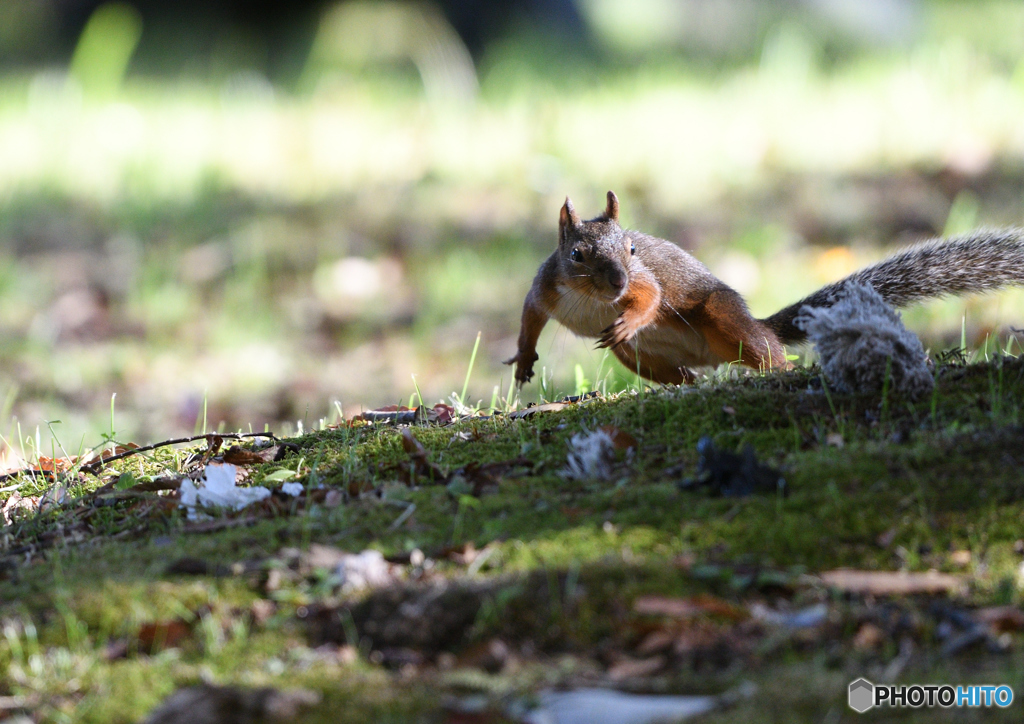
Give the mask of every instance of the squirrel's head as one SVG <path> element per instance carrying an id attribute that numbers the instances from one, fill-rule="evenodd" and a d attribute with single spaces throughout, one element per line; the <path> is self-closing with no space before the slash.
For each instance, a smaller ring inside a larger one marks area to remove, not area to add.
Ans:
<path id="1" fill-rule="evenodd" d="M 582 221 L 567 197 L 559 216 L 559 256 L 565 284 L 580 292 L 610 302 L 616 301 L 627 289 L 632 258 L 635 253 L 635 246 L 628 234 L 618 225 L 619 203 L 614 193 L 610 190 L 607 195 L 607 205 L 603 214 L 591 220 Z"/>

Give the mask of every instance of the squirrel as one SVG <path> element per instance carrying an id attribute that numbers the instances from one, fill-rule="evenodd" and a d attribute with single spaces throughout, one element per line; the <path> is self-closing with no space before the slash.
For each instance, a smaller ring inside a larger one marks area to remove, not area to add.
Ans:
<path id="1" fill-rule="evenodd" d="M 919 244 L 824 287 L 762 320 L 752 316 L 742 296 L 715 276 L 706 266 L 672 242 L 619 227 L 619 202 L 614 192 L 608 191 L 606 211 L 594 219 L 582 221 L 568 197 L 560 210 L 557 248 L 541 266 L 525 299 L 516 355 L 504 362 L 515 365 L 515 380 L 520 386 L 532 379 L 538 338 L 547 321 L 553 317 L 578 336 L 598 338 L 597 348 L 609 348 L 625 367 L 658 384 L 684 384 L 697 379 L 690 367 L 734 362 L 764 370 L 788 367 L 785 346 L 806 341 L 806 333 L 793 323 L 803 307 L 828 307 L 834 303 L 835 294 L 848 282 L 869 283 L 891 306 L 899 308 L 921 299 L 988 291 L 1024 283 L 1024 229 L 985 231 Z"/>

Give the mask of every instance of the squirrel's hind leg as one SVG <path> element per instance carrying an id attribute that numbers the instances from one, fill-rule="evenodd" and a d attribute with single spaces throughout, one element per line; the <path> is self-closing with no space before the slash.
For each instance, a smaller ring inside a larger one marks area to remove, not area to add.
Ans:
<path id="1" fill-rule="evenodd" d="M 774 332 L 760 321 L 752 317 L 741 297 L 733 290 L 720 290 L 709 295 L 700 310 L 696 324 L 704 335 L 709 350 L 723 362 L 739 362 L 746 366 L 763 370 L 785 368 L 788 364 L 783 346 Z"/>

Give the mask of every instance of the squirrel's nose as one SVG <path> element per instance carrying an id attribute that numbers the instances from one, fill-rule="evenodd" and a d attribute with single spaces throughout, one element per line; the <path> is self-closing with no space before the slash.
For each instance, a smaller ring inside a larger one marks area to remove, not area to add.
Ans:
<path id="1" fill-rule="evenodd" d="M 617 291 L 621 291 L 626 285 L 627 280 L 625 274 L 619 270 L 615 270 L 609 274 L 608 281 L 611 287 Z"/>

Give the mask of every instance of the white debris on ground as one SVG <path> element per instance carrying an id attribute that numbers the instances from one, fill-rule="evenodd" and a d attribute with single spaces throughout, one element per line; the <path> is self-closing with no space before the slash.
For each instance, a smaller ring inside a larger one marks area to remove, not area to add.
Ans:
<path id="1" fill-rule="evenodd" d="M 240 488 L 235 484 L 237 468 L 229 464 L 210 464 L 205 467 L 204 476 L 205 482 L 201 487 L 187 477 L 182 481 L 179 488 L 180 506 L 187 508 L 189 519 L 195 519 L 198 515 L 196 506 L 228 508 L 232 510 L 240 510 L 271 495 L 271 489 L 260 486 Z"/>
<path id="2" fill-rule="evenodd" d="M 612 437 L 605 431 L 600 429 L 593 432 L 575 434 L 569 442 L 570 450 L 567 459 L 567 467 L 560 473 L 564 477 L 570 479 L 607 479 L 611 477 L 615 451 L 615 446 Z"/>
<path id="3" fill-rule="evenodd" d="M 281 491 L 285 494 L 296 497 L 304 491 L 304 487 L 302 483 L 296 482 L 291 482 L 285 483 L 281 486 Z"/>
<path id="4" fill-rule="evenodd" d="M 793 611 L 779 611 L 771 609 L 763 604 L 755 602 L 748 607 L 754 619 L 765 623 L 790 629 L 805 629 L 817 627 L 827 622 L 829 611 L 828 606 L 824 603 L 815 604 Z"/>
<path id="5" fill-rule="evenodd" d="M 357 554 L 344 554 L 335 569 L 343 592 L 349 592 L 389 585 L 396 580 L 390 565 L 379 551 L 367 549 Z"/>
<path id="6" fill-rule="evenodd" d="M 900 315 L 890 307 L 869 284 L 851 283 L 844 286 L 831 307 L 803 307 L 793 324 L 804 330 L 817 349 L 824 376 L 837 390 L 847 392 L 879 393 L 885 389 L 901 392 L 911 397 L 920 397 L 933 391 L 934 380 L 928 365 L 928 358 L 917 336 L 903 326 Z"/>
<path id="7" fill-rule="evenodd" d="M 527 714 L 524 720 L 530 724 L 660 724 L 664 722 L 679 722 L 716 709 L 721 704 L 718 696 L 670 696 L 630 694 L 613 690 L 589 688 L 570 691 L 543 690 L 537 697 L 537 708 Z"/>
<path id="8" fill-rule="evenodd" d="M 379 551 L 368 549 L 354 554 L 335 547 L 312 542 L 306 551 L 291 547 L 282 549 L 279 554 L 279 560 L 285 565 L 272 567 L 268 575 L 274 582 L 268 581 L 269 590 L 276 590 L 290 570 L 302 578 L 315 577 L 319 580 L 346 593 L 389 586 L 401 580 L 404 576 L 403 566 L 389 563 Z M 412 565 L 426 568 L 429 561 L 421 553 L 410 556 Z"/>

